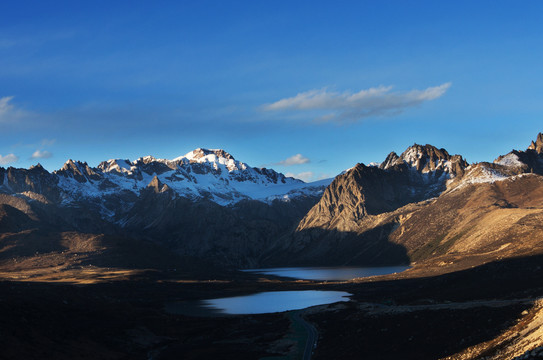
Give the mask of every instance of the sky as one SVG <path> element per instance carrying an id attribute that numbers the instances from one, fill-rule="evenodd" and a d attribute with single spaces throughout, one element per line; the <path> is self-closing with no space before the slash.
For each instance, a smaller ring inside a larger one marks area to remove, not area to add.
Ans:
<path id="1" fill-rule="evenodd" d="M 463 156 L 470 162 L 489 161 L 514 149 L 525 149 L 543 128 L 543 7 L 542 1 L 286 1 L 88 1 L 22 1 L 4 3 L 0 15 L 0 166 L 28 167 L 39 162 L 49 171 L 58 170 L 67 159 L 87 161 L 92 167 L 109 158 L 135 159 L 145 155 L 173 159 L 197 148 L 222 148 L 250 166 L 267 167 L 309 181 L 330 177 L 358 163 L 382 162 L 391 150 L 399 154 L 414 143 L 432 145 Z"/>

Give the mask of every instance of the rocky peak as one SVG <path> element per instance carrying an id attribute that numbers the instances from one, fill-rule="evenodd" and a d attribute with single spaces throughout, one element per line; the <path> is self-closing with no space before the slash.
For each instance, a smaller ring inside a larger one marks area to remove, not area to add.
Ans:
<path id="1" fill-rule="evenodd" d="M 35 164 L 37 165 L 32 165 L 29 169 L 29 171 L 42 172 L 44 172 L 49 173 L 43 167 L 40 163 Z"/>
<path id="2" fill-rule="evenodd" d="M 170 187 L 167 185 L 162 183 L 159 178 L 155 175 L 151 181 L 147 186 L 148 187 L 146 188 L 151 190 L 155 193 L 161 193 L 165 192 L 170 191 Z"/>
<path id="3" fill-rule="evenodd" d="M 543 133 L 539 133 L 537 137 L 535 143 L 533 140 L 531 143 L 529 147 L 528 146 L 528 150 L 535 150 L 538 154 L 542 154 L 543 152 Z"/>
<path id="4" fill-rule="evenodd" d="M 391 152 L 386 158 L 379 166 L 382 169 L 388 169 L 392 167 L 397 164 L 401 163 L 403 162 L 399 161 L 399 157 L 395 152 Z"/>
<path id="5" fill-rule="evenodd" d="M 395 153 L 391 154 L 391 159 L 386 158 L 390 163 L 393 158 L 394 160 L 391 165 L 398 165 L 402 163 L 405 163 L 411 167 L 415 167 L 419 171 L 423 170 L 425 166 L 430 165 L 429 163 L 434 163 L 440 160 L 449 160 L 450 156 L 445 149 L 438 149 L 431 145 L 424 145 L 414 144 L 406 149 L 399 157 Z"/>
<path id="6" fill-rule="evenodd" d="M 439 149 L 434 146 L 428 144 L 424 145 L 415 144 L 407 148 L 399 157 L 395 152 L 391 152 L 379 167 L 384 170 L 387 170 L 404 164 L 413 169 L 421 173 L 427 173 L 439 170 L 449 173 L 457 174 L 469 165 L 460 155 L 451 155 L 443 148 Z"/>
<path id="7" fill-rule="evenodd" d="M 91 168 L 90 168 L 86 162 L 74 161 L 70 158 L 63 166 L 60 170 L 56 171 L 55 170 L 55 174 L 59 174 L 65 177 L 69 177 L 73 178 L 79 182 L 85 182 L 90 179 L 98 180 L 101 177 Z"/>
<path id="8" fill-rule="evenodd" d="M 103 161 L 96 167 L 104 172 L 125 173 L 132 174 L 132 165 L 129 159 L 111 159 L 107 161 Z"/>
<path id="9" fill-rule="evenodd" d="M 63 166 L 59 171 L 77 170 L 77 166 L 75 162 L 71 159 L 70 159 L 66 161 Z"/>

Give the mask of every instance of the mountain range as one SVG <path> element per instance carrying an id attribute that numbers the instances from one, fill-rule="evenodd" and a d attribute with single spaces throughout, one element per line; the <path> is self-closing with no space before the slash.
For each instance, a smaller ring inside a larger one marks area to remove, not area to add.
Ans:
<path id="1" fill-rule="evenodd" d="M 358 164 L 333 179 L 310 183 L 288 177 L 271 169 L 250 167 L 223 150 L 197 149 L 173 160 L 157 159 L 148 155 L 133 161 L 116 159 L 105 161 L 93 168 L 84 162 L 68 160 L 61 169 L 50 173 L 39 164 L 28 169 L 0 168 L 0 256 L 3 262 L 39 256 L 45 264 L 58 262 L 58 254 L 78 260 L 111 265 L 149 266 L 150 252 L 179 256 L 185 259 L 200 260 L 239 268 L 270 265 L 367 265 L 406 264 L 423 261 L 452 262 L 461 257 L 489 254 L 493 257 L 516 256 L 539 249 L 543 221 L 543 134 L 539 134 L 524 152 L 515 150 L 490 162 L 470 164 L 462 157 L 430 145 L 412 145 L 400 155 L 391 152 L 381 164 Z"/>

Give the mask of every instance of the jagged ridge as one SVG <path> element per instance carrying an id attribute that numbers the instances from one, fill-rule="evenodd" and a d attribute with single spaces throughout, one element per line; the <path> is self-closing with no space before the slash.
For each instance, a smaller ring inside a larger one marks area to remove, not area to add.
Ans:
<path id="1" fill-rule="evenodd" d="M 534 207 L 534 199 L 540 199 L 542 193 L 543 157 L 537 149 L 543 142 L 543 136 L 539 134 L 536 141 L 525 151 L 514 151 L 497 159 L 492 163 L 485 162 L 470 165 L 459 155 L 450 156 L 444 149 L 438 149 L 430 145 L 413 145 L 399 156 L 392 152 L 379 167 L 359 164 L 336 178 L 325 191 L 321 199 L 299 223 L 295 231 L 283 239 L 269 255 L 270 265 L 293 264 L 313 265 L 409 263 L 414 260 L 423 260 L 446 253 L 450 249 L 467 249 L 475 253 L 488 248 L 495 250 L 506 245 L 506 238 L 516 238 L 521 231 L 526 234 L 526 228 L 515 224 L 514 219 L 525 218 L 541 218 L 541 212 L 538 206 Z M 486 230 L 486 223 L 494 231 L 490 239 L 477 239 Z M 465 238 L 469 236 L 486 245 L 480 246 L 473 244 L 468 246 Z M 506 210 L 506 215 L 499 212 L 514 207 L 524 208 L 518 211 Z M 523 245 L 510 252 L 521 251 L 530 245 Z M 479 230 L 473 234 L 469 234 L 475 226 Z"/>
<path id="2" fill-rule="evenodd" d="M 319 184 L 306 184 L 300 180 L 288 177 L 271 169 L 251 167 L 244 163 L 236 160 L 232 155 L 223 150 L 211 150 L 199 148 L 173 160 L 157 159 L 151 156 L 142 157 L 132 162 L 128 160 L 114 159 L 102 162 L 94 169 L 84 162 L 68 160 L 62 168 L 50 174 L 39 165 L 28 170 L 11 168 L 0 170 L 0 174 L 4 179 L 0 191 L 7 193 L 20 193 L 24 191 L 30 191 L 42 194 L 52 201 L 67 204 L 84 199 L 94 199 L 110 196 L 125 198 L 132 198 L 149 185 L 155 178 L 172 190 L 172 194 L 193 199 L 205 198 L 222 205 L 230 205 L 246 199 L 253 199 L 263 201 L 270 201 L 277 198 L 288 198 L 318 193 L 326 182 Z"/>

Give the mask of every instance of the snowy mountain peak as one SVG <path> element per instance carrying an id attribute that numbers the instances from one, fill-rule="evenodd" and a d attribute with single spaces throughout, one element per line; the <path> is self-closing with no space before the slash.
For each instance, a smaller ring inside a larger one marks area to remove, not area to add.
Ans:
<path id="1" fill-rule="evenodd" d="M 173 160 L 180 160 L 184 158 L 190 161 L 201 162 L 209 161 L 216 158 L 221 159 L 221 158 L 234 161 L 235 160 L 233 156 L 227 152 L 221 149 L 212 149 L 198 148 L 180 157 Z"/>
<path id="2" fill-rule="evenodd" d="M 209 166 L 216 171 L 220 171 L 220 168 L 225 167 L 226 172 L 241 171 L 247 170 L 249 166 L 242 162 L 235 160 L 233 156 L 227 152 L 221 149 L 210 149 L 198 148 L 184 155 L 173 160 L 175 162 L 179 162 L 180 166 L 192 164 L 200 164 Z"/>
<path id="3" fill-rule="evenodd" d="M 168 196 L 195 199 L 206 199 L 221 205 L 231 205 L 243 200 L 256 200 L 267 202 L 279 199 L 286 202 L 295 197 L 321 194 L 326 184 L 307 184 L 300 180 L 288 177 L 271 169 L 255 168 L 237 160 L 224 150 L 199 148 L 190 152 L 186 155 L 173 160 L 159 159 L 152 156 L 141 157 L 134 161 L 123 159 L 111 159 L 100 163 L 96 168 L 92 168 L 85 162 L 68 160 L 62 168 L 52 173 L 50 181 L 59 189 L 51 196 L 65 204 L 83 200 L 101 204 L 105 216 L 111 211 L 110 206 L 128 201 L 147 192 L 164 193 Z M 10 191 L 8 185 L 3 186 Z"/>
<path id="4" fill-rule="evenodd" d="M 222 164 L 230 160 L 235 161 L 234 157 L 232 155 L 221 149 L 212 149 L 198 148 L 193 150 L 182 156 L 176 158 L 172 161 L 181 161 L 193 163 L 216 162 L 222 160 Z"/>

